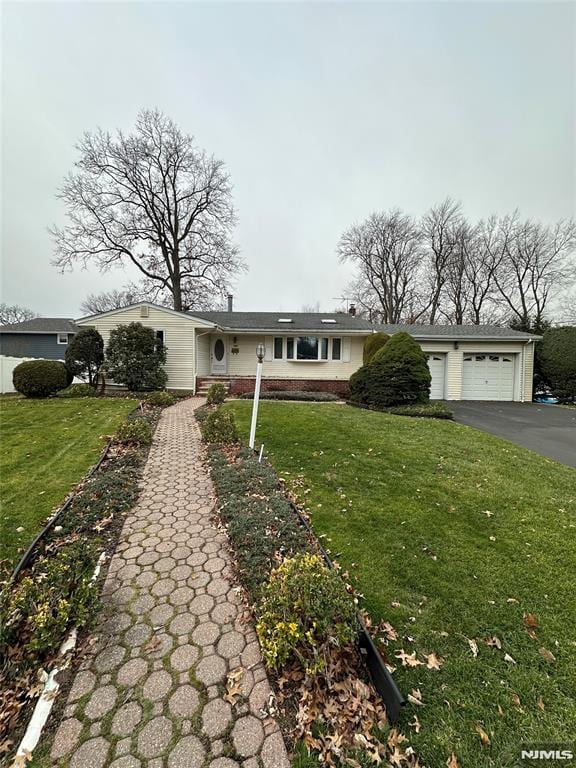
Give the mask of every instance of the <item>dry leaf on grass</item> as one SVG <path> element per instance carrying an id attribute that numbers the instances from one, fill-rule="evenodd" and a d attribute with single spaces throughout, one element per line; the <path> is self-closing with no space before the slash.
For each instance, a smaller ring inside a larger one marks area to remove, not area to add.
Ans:
<path id="1" fill-rule="evenodd" d="M 552 652 L 547 649 L 543 647 L 541 647 L 538 652 L 541 657 L 547 661 L 552 663 L 556 661 L 556 657 L 552 654 Z"/>
<path id="2" fill-rule="evenodd" d="M 541 711 L 545 711 L 545 705 L 543 700 L 541 696 L 537 701 L 537 705 L 538 707 Z"/>
<path id="3" fill-rule="evenodd" d="M 495 635 L 492 635 L 494 636 L 485 639 L 484 642 L 488 647 L 494 647 L 498 649 L 499 650 L 501 650 L 502 646 L 502 644 L 499 638 Z"/>
<path id="4" fill-rule="evenodd" d="M 425 657 L 427 661 L 426 662 L 426 667 L 431 670 L 440 670 L 443 659 L 439 658 L 434 652 Z"/>
<path id="5" fill-rule="evenodd" d="M 476 640 L 472 639 L 468 639 L 468 643 L 473 656 L 475 659 L 478 655 L 478 646 Z"/>
<path id="6" fill-rule="evenodd" d="M 504 656 L 504 660 L 509 663 L 515 664 L 517 663 L 513 657 L 509 654 L 507 652 Z"/>
<path id="7" fill-rule="evenodd" d="M 413 689 L 412 692 L 407 695 L 407 698 L 409 702 L 418 706 L 423 706 L 422 698 L 422 694 L 420 689 Z"/>
<path id="8" fill-rule="evenodd" d="M 461 766 L 455 754 L 453 752 L 447 760 L 446 763 L 447 768 L 461 768 Z"/>
<path id="9" fill-rule="evenodd" d="M 477 723 L 475 726 L 475 730 L 478 734 L 483 745 L 485 746 L 489 746 L 491 742 L 489 737 L 485 730 Z"/>
<path id="10" fill-rule="evenodd" d="M 413 719 L 409 724 L 414 730 L 417 733 L 419 733 L 421 729 L 421 724 L 416 714 Z"/>
<path id="11" fill-rule="evenodd" d="M 535 629 L 539 628 L 539 625 L 535 616 L 531 613 L 523 613 L 523 621 L 524 625 L 528 628 Z"/>
<path id="12" fill-rule="evenodd" d="M 399 649 L 394 656 L 398 659 L 401 660 L 402 666 L 414 667 L 422 665 L 424 663 L 417 659 L 416 651 L 410 654 L 406 653 L 403 649 Z"/>

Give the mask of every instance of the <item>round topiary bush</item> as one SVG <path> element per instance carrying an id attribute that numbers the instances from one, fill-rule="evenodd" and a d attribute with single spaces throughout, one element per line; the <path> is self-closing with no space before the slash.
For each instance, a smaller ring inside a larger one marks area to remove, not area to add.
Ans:
<path id="1" fill-rule="evenodd" d="M 390 339 L 389 335 L 383 332 L 378 332 L 372 334 L 365 339 L 363 350 L 363 361 L 364 365 L 371 361 L 376 353 L 384 347 Z"/>
<path id="2" fill-rule="evenodd" d="M 208 405 L 219 405 L 223 403 L 226 397 L 227 393 L 227 388 L 222 383 L 216 383 L 211 385 L 207 393 L 207 401 L 206 401 Z"/>
<path id="3" fill-rule="evenodd" d="M 29 360 L 19 364 L 13 371 L 13 385 L 16 390 L 27 397 L 48 397 L 66 388 L 69 384 L 66 366 L 62 362 L 53 360 Z"/>
<path id="4" fill-rule="evenodd" d="M 425 354 L 417 343 L 408 333 L 402 332 L 393 335 L 384 347 L 369 363 L 358 370 L 350 379 L 350 398 L 351 402 L 378 408 L 429 401 L 431 377 Z"/>
<path id="5" fill-rule="evenodd" d="M 238 443 L 239 437 L 237 428 L 233 412 L 218 408 L 210 412 L 202 421 L 200 425 L 203 440 L 207 443 L 215 443 L 219 444 L 226 443 Z"/>

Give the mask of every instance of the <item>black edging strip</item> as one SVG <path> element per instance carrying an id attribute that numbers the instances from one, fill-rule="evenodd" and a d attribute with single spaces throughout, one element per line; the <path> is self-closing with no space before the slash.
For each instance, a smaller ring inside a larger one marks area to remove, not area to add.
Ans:
<path id="1" fill-rule="evenodd" d="M 406 700 L 384 662 L 358 611 L 356 615 L 358 626 L 358 645 L 371 679 L 378 693 L 384 702 L 388 719 L 392 724 L 396 722 L 400 714 L 402 707 L 406 704 Z M 334 569 L 334 565 L 326 550 L 318 539 L 308 521 L 303 515 L 297 506 L 290 498 L 286 497 L 288 502 L 302 524 L 313 538 L 320 550 L 325 561 L 329 568 Z M 253 449 L 255 455 L 259 455 L 259 451 Z"/>
<path id="2" fill-rule="evenodd" d="M 12 585 L 22 570 L 27 566 L 32 558 L 33 551 L 38 543 L 48 532 L 54 525 L 61 515 L 70 505 L 74 499 L 82 492 L 78 491 L 69 496 L 64 503 L 49 520 L 42 530 L 38 533 L 24 553 L 12 572 L 8 583 Z M 95 474 L 98 470 L 107 456 L 115 437 L 111 437 L 104 449 L 103 449 L 97 462 L 83 477 L 80 482 L 83 484 Z M 141 409 L 141 402 L 127 416 L 127 418 L 134 414 L 137 410 Z"/>

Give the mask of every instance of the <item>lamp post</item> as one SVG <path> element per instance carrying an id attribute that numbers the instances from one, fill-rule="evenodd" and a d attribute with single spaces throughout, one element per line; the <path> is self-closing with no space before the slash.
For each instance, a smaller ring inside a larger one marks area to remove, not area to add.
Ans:
<path id="1" fill-rule="evenodd" d="M 252 414 L 249 444 L 250 448 L 254 449 L 257 418 L 260 392 L 261 381 L 262 365 L 266 350 L 264 343 L 259 343 L 256 348 L 257 363 L 255 389 L 254 394 Z"/>

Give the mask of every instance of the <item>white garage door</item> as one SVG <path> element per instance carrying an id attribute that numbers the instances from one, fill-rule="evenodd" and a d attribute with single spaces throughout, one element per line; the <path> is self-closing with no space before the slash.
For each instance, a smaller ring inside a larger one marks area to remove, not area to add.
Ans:
<path id="1" fill-rule="evenodd" d="M 427 354 L 428 366 L 432 377 L 431 386 L 431 391 L 430 395 L 431 399 L 443 399 L 445 396 L 445 365 L 446 355 L 442 354 Z"/>
<path id="2" fill-rule="evenodd" d="M 469 400 L 513 401 L 514 385 L 514 354 L 474 354 L 464 354 L 463 359 L 462 400 Z"/>

